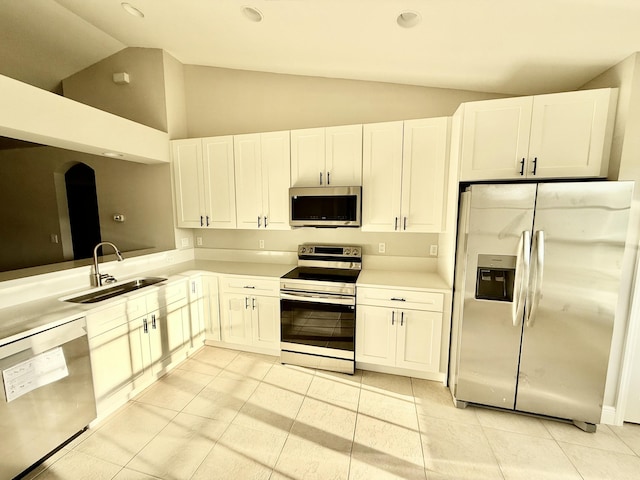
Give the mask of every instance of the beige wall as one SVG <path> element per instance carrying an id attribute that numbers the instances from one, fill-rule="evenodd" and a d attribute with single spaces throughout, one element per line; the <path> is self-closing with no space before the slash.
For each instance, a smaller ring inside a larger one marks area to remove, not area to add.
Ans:
<path id="1" fill-rule="evenodd" d="M 167 132 L 167 120 L 164 75 L 163 51 L 159 49 L 127 48 L 63 80 L 62 84 L 64 96 L 77 101 L 123 117 L 162 131 Z M 113 73 L 127 72 L 130 77 L 130 84 L 117 84 L 113 82 Z"/>
<path id="2" fill-rule="evenodd" d="M 236 230 L 195 230 L 195 236 L 203 239 L 203 248 L 237 249 L 244 250 L 259 250 L 259 240 L 264 240 L 265 250 L 291 252 L 296 252 L 299 244 L 312 242 L 362 245 L 364 255 L 379 255 L 378 248 L 381 242 L 385 243 L 385 256 L 429 257 L 429 246 L 438 244 L 438 234 L 398 233 L 380 233 L 362 232 L 358 229 L 341 228 L 337 229 L 325 228 L 321 229 L 309 228 L 300 228 L 286 231 Z"/>
<path id="3" fill-rule="evenodd" d="M 65 212 L 60 213 L 57 206 L 57 195 L 54 174 L 62 174 L 75 163 L 82 162 L 94 169 L 95 174 L 102 239 L 114 242 L 123 251 L 151 248 L 165 250 L 174 248 L 171 196 L 165 193 L 170 190 L 170 164 L 146 165 L 85 154 L 49 147 L 38 147 L 0 151 L 0 215 L 3 220 L 0 254 L 0 271 L 60 262 L 66 259 L 63 254 L 64 226 L 59 222 L 65 217 Z M 112 220 L 115 213 L 124 214 L 127 220 L 123 223 L 117 223 Z M 60 243 L 51 243 L 50 234 L 58 235 Z"/>
<path id="4" fill-rule="evenodd" d="M 164 81 L 165 88 L 166 106 L 167 130 L 170 139 L 185 138 L 187 134 L 187 120 L 184 77 L 184 68 L 182 64 L 166 52 L 163 51 Z"/>
<path id="5" fill-rule="evenodd" d="M 199 137 L 285 130 L 325 126 L 355 124 L 452 115 L 461 102 L 501 97 L 505 95 L 374 82 L 323 78 L 267 73 L 200 66 L 188 65 L 184 66 L 189 137 Z"/>

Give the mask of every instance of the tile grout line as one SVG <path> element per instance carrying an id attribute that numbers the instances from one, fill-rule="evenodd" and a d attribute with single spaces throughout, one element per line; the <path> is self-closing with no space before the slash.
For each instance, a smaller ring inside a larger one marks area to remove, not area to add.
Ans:
<path id="1" fill-rule="evenodd" d="M 414 377 L 409 377 L 410 380 L 411 392 L 413 400 L 414 408 L 420 441 L 421 450 L 423 463 L 423 471 L 425 476 L 425 480 L 427 480 L 427 466 L 426 468 L 427 463 L 425 457 L 425 450 L 423 441 L 423 437 L 418 412 L 416 401 L 416 397 L 414 387 Z"/>

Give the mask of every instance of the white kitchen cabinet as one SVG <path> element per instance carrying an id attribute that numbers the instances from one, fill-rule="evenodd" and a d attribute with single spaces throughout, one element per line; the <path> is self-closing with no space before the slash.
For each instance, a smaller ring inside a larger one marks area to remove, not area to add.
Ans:
<path id="1" fill-rule="evenodd" d="M 288 191 L 290 184 L 290 143 L 288 131 L 239 135 L 234 136 L 235 188 L 236 200 L 237 228 L 254 229 L 264 228 L 275 230 L 285 230 L 290 229 L 289 222 Z"/>
<path id="2" fill-rule="evenodd" d="M 87 316 L 88 335 L 98 416 L 102 418 L 121 406 L 133 395 L 149 385 L 157 378 L 181 361 L 186 357 L 190 340 L 185 335 L 185 320 L 189 321 L 186 280 L 181 280 L 167 285 L 146 289 L 144 293 L 124 299 L 106 308 L 90 311 Z"/>
<path id="3" fill-rule="evenodd" d="M 594 177 L 605 177 L 607 172 L 617 97 L 617 89 L 599 89 L 563 93 L 472 102 L 463 104 L 463 119 L 460 181 L 535 178 Z"/>
<path id="4" fill-rule="evenodd" d="M 199 274 L 189 277 L 189 290 L 188 294 L 189 304 L 189 331 L 184 334 L 189 337 L 189 354 L 194 352 L 203 346 L 205 337 L 207 317 L 206 307 L 205 292 L 206 285 L 202 275 Z"/>
<path id="5" fill-rule="evenodd" d="M 218 279 L 217 275 L 202 274 L 203 296 L 203 304 L 205 327 L 205 340 L 221 341 L 219 304 L 218 283 Z"/>
<path id="6" fill-rule="evenodd" d="M 123 301 L 106 309 L 90 312 L 87 316 L 87 325 L 93 377 L 93 383 L 98 417 L 105 417 L 126 402 L 136 388 L 149 383 L 151 378 L 151 371 L 148 359 L 149 340 L 143 331 L 141 318 L 146 314 L 146 305 L 145 298 L 138 299 L 129 301 L 130 307 L 137 303 L 135 308 L 127 308 L 127 302 Z M 140 317 L 135 313 L 136 308 L 140 310 Z"/>
<path id="7" fill-rule="evenodd" d="M 177 140 L 171 141 L 172 151 L 173 179 L 174 180 L 177 226 L 185 228 L 236 228 L 233 141 L 233 136 L 214 137 Z"/>
<path id="8" fill-rule="evenodd" d="M 406 374 L 423 378 L 435 379 L 439 376 L 441 341 L 443 295 L 439 293 L 383 288 L 358 287 L 356 315 L 356 360 L 359 368 L 376 370 L 378 366 L 388 373 Z"/>
<path id="9" fill-rule="evenodd" d="M 315 186 L 362 186 L 362 125 L 348 125 L 332 127 L 291 130 L 291 183 L 292 187 Z"/>
<path id="10" fill-rule="evenodd" d="M 364 125 L 363 156 L 363 193 L 362 230 L 376 232 L 439 232 L 443 231 L 444 211 L 446 204 L 446 179 L 448 171 L 448 144 L 450 124 L 450 117 L 434 118 Z"/>
<path id="11" fill-rule="evenodd" d="M 220 303 L 221 307 L 221 338 L 224 343 L 260 353 L 278 354 L 280 347 L 280 314 L 279 291 L 279 279 L 257 279 L 253 277 L 228 276 L 222 278 Z"/>

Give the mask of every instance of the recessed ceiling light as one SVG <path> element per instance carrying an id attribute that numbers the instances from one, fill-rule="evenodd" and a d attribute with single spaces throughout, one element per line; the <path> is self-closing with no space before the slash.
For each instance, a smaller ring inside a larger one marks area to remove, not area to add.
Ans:
<path id="1" fill-rule="evenodd" d="M 139 10 L 130 4 L 125 2 L 124 2 L 120 4 L 124 10 L 131 15 L 134 16 L 141 18 L 145 18 L 143 12 Z"/>
<path id="2" fill-rule="evenodd" d="M 113 152 L 103 152 L 103 155 L 107 157 L 116 158 L 120 158 L 125 156 L 121 153 Z"/>
<path id="3" fill-rule="evenodd" d="M 263 17 L 263 15 L 259 10 L 254 7 L 247 6 L 243 6 L 245 7 L 242 7 L 242 12 L 247 19 L 254 22 L 258 22 L 262 21 Z"/>
<path id="4" fill-rule="evenodd" d="M 404 28 L 411 28 L 417 25 L 421 20 L 421 16 L 418 12 L 410 11 L 406 11 L 398 14 L 397 21 L 398 25 Z"/>

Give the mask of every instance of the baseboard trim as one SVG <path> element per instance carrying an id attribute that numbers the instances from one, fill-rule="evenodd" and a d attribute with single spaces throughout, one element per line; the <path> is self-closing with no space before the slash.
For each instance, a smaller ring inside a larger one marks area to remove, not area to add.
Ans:
<path id="1" fill-rule="evenodd" d="M 612 406 L 604 406 L 602 410 L 601 419 L 600 423 L 610 425 L 618 425 L 616 417 L 616 408 Z"/>

